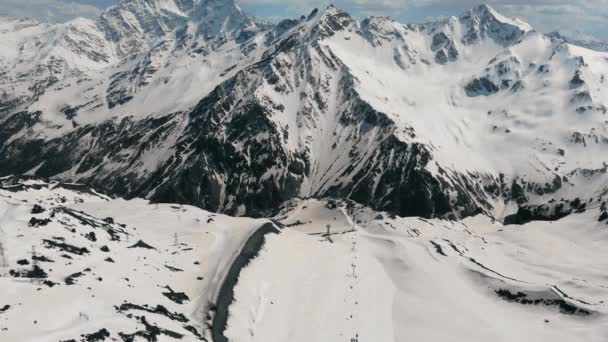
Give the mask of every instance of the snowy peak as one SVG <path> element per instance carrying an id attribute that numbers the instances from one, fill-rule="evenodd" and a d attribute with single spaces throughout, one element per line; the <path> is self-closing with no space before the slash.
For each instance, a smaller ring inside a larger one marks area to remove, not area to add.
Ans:
<path id="1" fill-rule="evenodd" d="M 476 18 L 482 21 L 496 20 L 500 22 L 507 23 L 514 21 L 507 18 L 501 14 L 489 5 L 485 4 L 481 4 L 466 11 L 460 17 L 461 19 L 472 18 Z"/>
<path id="2" fill-rule="evenodd" d="M 466 12 L 458 18 L 459 22 L 465 27 L 465 34 L 463 35 L 462 42 L 467 45 L 474 44 L 485 38 L 490 38 L 500 45 L 506 47 L 512 44 L 516 41 L 526 32 L 532 29 L 528 24 L 517 19 L 510 19 L 500 14 L 488 5 L 481 5 Z"/>
<path id="3" fill-rule="evenodd" d="M 106 10 L 97 21 L 99 26 L 106 34 L 107 39 L 117 44 L 117 50 L 119 55 L 123 57 L 143 52 L 149 48 L 155 41 L 173 31 L 179 27 L 184 27 L 188 21 L 187 16 L 173 0 L 160 1 L 128 0 Z"/>
<path id="4" fill-rule="evenodd" d="M 307 16 L 303 16 L 298 19 L 286 19 L 271 28 L 269 37 L 273 38 L 268 40 L 275 44 L 270 44 L 270 51 L 280 50 L 293 44 L 285 44 L 288 42 L 294 43 L 298 40 L 298 45 L 304 47 L 308 45 L 316 46 L 319 41 L 330 38 L 338 32 L 356 28 L 357 21 L 346 12 L 337 8 L 330 4 L 328 7 L 321 11 L 316 8 Z M 285 40 L 282 43 L 276 38 L 281 38 Z"/>
<path id="5" fill-rule="evenodd" d="M 333 36 L 337 32 L 343 30 L 356 22 L 348 13 L 330 4 L 324 11 L 320 12 L 313 11 L 309 20 L 313 19 L 317 20 L 317 24 L 312 31 L 321 39 L 327 38 Z"/>
<path id="6" fill-rule="evenodd" d="M 156 44 L 158 40 L 174 33 L 179 36 L 183 36 L 190 31 L 207 39 L 220 39 L 241 30 L 254 30 L 258 24 L 241 10 L 233 0 L 204 0 L 200 1 L 184 0 L 128 0 L 106 10 L 98 21 L 99 26 L 104 30 L 110 40 L 118 43 L 118 49 L 123 57 L 142 52 Z"/>
<path id="7" fill-rule="evenodd" d="M 227 34 L 239 30 L 255 28 L 257 25 L 254 20 L 245 14 L 237 5 L 234 0 L 205 0 L 200 2 L 196 5 L 191 18 L 193 21 L 198 22 L 198 31 L 200 34 L 210 36 L 222 34 Z"/>
<path id="8" fill-rule="evenodd" d="M 367 18 L 362 23 L 362 30 L 372 36 L 380 36 L 384 40 L 390 40 L 396 38 L 404 40 L 404 35 L 413 34 L 414 38 L 405 39 L 411 42 L 423 40 L 428 42 L 426 47 L 417 46 L 418 53 L 430 48 L 433 57 L 424 59 L 433 60 L 438 64 L 445 65 L 458 61 L 463 58 L 471 60 L 479 59 L 479 52 L 498 54 L 502 50 L 516 44 L 526 32 L 532 31 L 531 26 L 520 20 L 508 18 L 502 15 L 487 5 L 482 5 L 471 9 L 459 16 L 455 16 L 448 19 L 422 24 L 402 25 L 386 18 Z"/>
<path id="9" fill-rule="evenodd" d="M 501 14 L 492 7 L 486 4 L 482 4 L 467 11 L 459 17 L 461 20 L 465 20 L 468 18 L 477 18 L 481 22 L 491 22 L 518 27 L 522 31 L 526 32 L 534 29 L 527 23 L 518 18 L 510 18 Z"/>

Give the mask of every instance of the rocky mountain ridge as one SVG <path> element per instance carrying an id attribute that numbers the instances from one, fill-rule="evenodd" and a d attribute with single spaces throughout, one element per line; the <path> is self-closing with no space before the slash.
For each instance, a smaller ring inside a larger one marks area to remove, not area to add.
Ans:
<path id="1" fill-rule="evenodd" d="M 53 27 L 22 21 L 3 21 L 1 31 L 8 48 L 0 57 L 4 66 L 0 107 L 1 175 L 26 174 L 87 183 L 120 195 L 196 205 L 204 209 L 236 215 L 269 215 L 284 202 L 295 197 L 335 197 L 351 199 L 376 209 L 408 216 L 459 218 L 482 212 L 501 221 L 523 210 L 540 213 L 539 207 L 569 206 L 575 200 L 591 207 L 605 196 L 606 153 L 601 151 L 608 138 L 605 118 L 608 95 L 605 85 L 608 55 L 574 46 L 536 32 L 527 23 L 505 17 L 485 5 L 439 22 L 407 26 L 385 18 L 373 17 L 359 21 L 334 6 L 271 26 L 246 16 L 232 1 L 129 1 L 109 9 L 96 22 L 80 20 Z"/>

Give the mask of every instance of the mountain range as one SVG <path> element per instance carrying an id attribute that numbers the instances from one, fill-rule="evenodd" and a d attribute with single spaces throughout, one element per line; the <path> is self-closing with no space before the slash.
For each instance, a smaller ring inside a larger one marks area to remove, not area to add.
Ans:
<path id="1" fill-rule="evenodd" d="M 276 23 L 265 23 L 244 13 L 233 0 L 124 0 L 94 20 L 79 19 L 62 24 L 42 24 L 28 19 L 0 18 L 0 312 L 0 340 L 32 342 L 158 341 L 271 342 L 382 341 L 498 341 L 605 342 L 608 335 L 608 264 L 605 257 L 608 238 L 608 107 L 608 52 L 556 34 L 542 34 L 521 20 L 506 17 L 484 4 L 456 16 L 424 24 L 403 24 L 384 17 L 356 18 L 333 6 Z"/>
<path id="2" fill-rule="evenodd" d="M 506 18 L 488 6 L 478 6 L 458 16 L 427 24 L 405 25 L 380 16 L 358 20 L 333 6 L 271 25 L 248 16 L 231 0 L 166 0 L 160 1 L 128 0 L 108 9 L 96 21 L 81 19 L 58 25 L 39 24 L 30 20 L 3 19 L 0 28 L 3 50 L 0 55 L 0 130 L 2 175 L 23 174 L 93 185 L 122 196 L 196 205 L 207 210 L 235 215 L 268 216 L 282 203 L 293 198 L 342 197 L 404 216 L 459 218 L 482 212 L 499 220 L 520 220 L 522 215 L 560 216 L 603 195 L 606 166 L 602 151 L 606 144 L 606 54 L 576 46 L 538 32 L 521 20 Z"/>

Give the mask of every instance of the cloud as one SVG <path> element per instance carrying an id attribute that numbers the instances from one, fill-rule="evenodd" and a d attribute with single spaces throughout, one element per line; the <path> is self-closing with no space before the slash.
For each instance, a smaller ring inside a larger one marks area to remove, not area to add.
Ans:
<path id="1" fill-rule="evenodd" d="M 64 22 L 79 17 L 96 17 L 101 13 L 101 9 L 95 6 L 67 0 L 0 0 L 0 16 L 25 17 L 33 18 L 43 22 Z"/>

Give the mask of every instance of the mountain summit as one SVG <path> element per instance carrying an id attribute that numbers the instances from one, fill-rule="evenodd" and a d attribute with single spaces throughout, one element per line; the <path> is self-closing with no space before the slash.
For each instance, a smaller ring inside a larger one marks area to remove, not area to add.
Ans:
<path id="1" fill-rule="evenodd" d="M 158 41 L 173 35 L 181 36 L 191 34 L 208 39 L 217 39 L 236 33 L 236 31 L 255 28 L 257 24 L 254 20 L 242 12 L 233 0 L 222 1 L 218 0 L 182 1 L 169 0 L 157 1 L 135 0 L 127 0 L 108 9 L 97 21 L 98 25 L 108 38 L 119 46 L 119 52 L 124 56 L 152 48 Z"/>
<path id="2" fill-rule="evenodd" d="M 127 0 L 109 9 L 96 21 L 80 20 L 53 27 L 3 19 L 3 41 L 8 42 L 1 54 L 0 140 L 5 144 L 0 153 L 3 174 L 25 174 L 80 182 L 103 187 L 119 195 L 190 204 L 231 215 L 268 215 L 289 199 L 300 197 L 334 197 L 345 198 L 404 216 L 459 218 L 482 212 L 504 222 L 568 215 L 604 193 L 606 128 L 605 55 L 545 36 L 519 20 L 507 18 L 484 4 L 459 16 L 431 23 L 405 25 L 386 18 L 372 17 L 359 21 L 334 6 L 273 25 L 260 23 L 243 13 L 233 1 L 156 1 Z M 581 184 L 597 184 L 596 190 L 581 192 Z"/>

